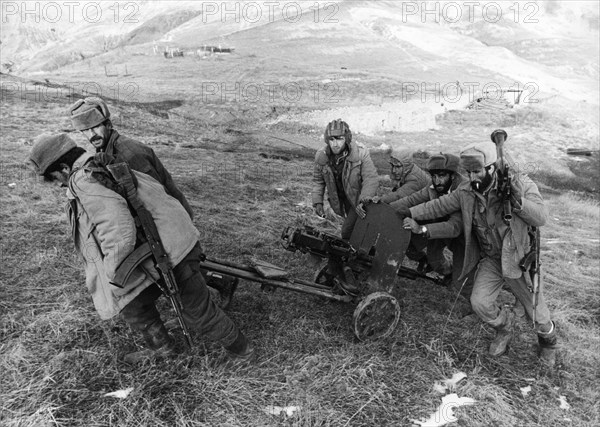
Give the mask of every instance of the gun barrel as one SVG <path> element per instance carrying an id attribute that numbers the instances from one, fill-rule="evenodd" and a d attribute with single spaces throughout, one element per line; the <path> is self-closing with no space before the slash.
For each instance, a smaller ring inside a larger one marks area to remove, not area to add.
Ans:
<path id="1" fill-rule="evenodd" d="M 509 224 L 512 219 L 512 209 L 510 195 L 511 190 L 510 188 L 511 184 L 510 180 L 508 162 L 505 161 L 504 150 L 504 143 L 508 137 L 506 132 L 502 129 L 496 129 L 491 133 L 490 137 L 496 146 L 498 162 L 497 169 L 497 174 L 499 181 L 499 186 L 503 199 L 503 219 L 506 224 Z"/>
<path id="2" fill-rule="evenodd" d="M 503 220 L 508 224 L 512 219 L 512 208 L 510 200 L 506 199 L 503 203 Z"/>
<path id="3" fill-rule="evenodd" d="M 492 132 L 490 136 L 492 141 L 497 145 L 502 145 L 506 140 L 508 136 L 506 131 L 502 129 L 497 129 Z"/>

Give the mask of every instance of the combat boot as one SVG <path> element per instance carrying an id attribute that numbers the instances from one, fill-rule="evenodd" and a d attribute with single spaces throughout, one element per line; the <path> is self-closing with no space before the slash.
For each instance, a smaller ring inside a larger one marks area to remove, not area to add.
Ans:
<path id="1" fill-rule="evenodd" d="M 355 296 L 359 294 L 361 289 L 357 281 L 351 268 L 347 266 L 343 267 L 343 274 L 344 280 L 334 279 L 334 280 L 345 293 L 350 295 Z"/>
<path id="2" fill-rule="evenodd" d="M 237 288 L 239 282 L 238 278 L 223 274 L 210 271 L 206 274 L 207 280 L 207 286 L 214 288 L 219 292 L 220 300 L 219 307 L 223 310 L 229 309 L 232 303 L 234 294 Z"/>
<path id="3" fill-rule="evenodd" d="M 549 368 L 553 368 L 556 362 L 556 354 L 558 346 L 557 341 L 556 326 L 554 322 L 552 322 L 552 327 L 549 332 L 545 333 L 541 332 L 538 332 L 539 356 L 541 362 Z"/>
<path id="4" fill-rule="evenodd" d="M 506 314 L 505 320 L 503 324 L 495 328 L 497 332 L 495 339 L 491 343 L 489 349 L 489 354 L 494 357 L 497 357 L 503 354 L 507 351 L 509 344 L 513 337 L 513 332 L 515 317 L 514 313 L 511 309 L 503 308 L 503 310 Z"/>
<path id="5" fill-rule="evenodd" d="M 167 331 L 163 321 L 158 321 L 142 332 L 143 337 L 146 343 L 149 348 L 124 355 L 124 361 L 128 363 L 139 363 L 145 360 L 149 360 L 163 358 L 173 356 L 176 354 L 174 341 Z"/>
<path id="6" fill-rule="evenodd" d="M 254 356 L 254 349 L 249 341 L 241 331 L 238 331 L 238 334 L 234 342 L 225 348 L 229 356 L 233 359 L 241 361 L 251 361 Z"/>

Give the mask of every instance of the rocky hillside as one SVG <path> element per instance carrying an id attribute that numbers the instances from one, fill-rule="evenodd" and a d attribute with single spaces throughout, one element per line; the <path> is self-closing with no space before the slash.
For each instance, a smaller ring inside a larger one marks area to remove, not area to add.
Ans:
<path id="1" fill-rule="evenodd" d="M 363 1 L 320 2 L 320 8 L 314 7 L 318 3 L 282 2 L 275 4 L 255 2 L 222 3 L 189 1 L 173 2 L 149 1 L 108 3 L 84 2 L 74 5 L 43 1 L 34 3 L 2 2 L 2 67 L 18 74 L 58 70 L 92 57 L 104 55 L 114 50 L 143 44 L 195 49 L 207 44 L 233 46 L 239 51 L 277 50 L 278 56 L 294 59 L 300 69 L 305 62 L 322 66 L 308 71 L 318 73 L 333 65 L 368 68 L 370 73 L 394 73 L 401 79 L 447 82 L 446 70 L 461 69 L 464 81 L 477 81 L 492 77 L 501 84 L 536 82 L 541 92 L 598 103 L 598 3 L 562 1 L 507 3 L 483 3 L 477 7 L 455 2 L 385 2 Z"/>

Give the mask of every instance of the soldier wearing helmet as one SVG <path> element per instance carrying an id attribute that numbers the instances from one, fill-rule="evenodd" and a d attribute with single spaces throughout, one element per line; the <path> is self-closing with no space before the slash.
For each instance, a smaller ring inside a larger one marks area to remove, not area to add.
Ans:
<path id="1" fill-rule="evenodd" d="M 324 133 L 325 146 L 318 150 L 315 156 L 313 179 L 312 204 L 318 216 L 325 216 L 323 207 L 325 190 L 327 190 L 329 204 L 335 213 L 345 218 L 342 226 L 341 235 L 342 239 L 349 240 L 358 217 L 364 218 L 366 214 L 364 204 L 375 196 L 379 185 L 378 175 L 367 148 L 352 141 L 352 134 L 347 123 L 340 119 L 330 122 L 327 126 Z M 358 291 L 352 283 L 352 279 L 347 279 L 345 284 L 346 290 L 351 293 Z M 335 270 L 338 266 L 331 265 L 331 270 Z"/>
<path id="2" fill-rule="evenodd" d="M 109 109 L 106 103 L 100 97 L 89 97 L 77 101 L 69 107 L 69 114 L 73 127 L 82 133 L 94 147 L 97 152 L 104 152 L 115 158 L 117 162 L 127 162 L 132 169 L 149 175 L 163 185 L 167 193 L 178 200 L 189 214 L 190 218 L 193 218 L 193 211 L 186 198 L 176 185 L 170 174 L 165 168 L 152 149 L 148 146 L 136 140 L 121 135 L 113 126 Z"/>

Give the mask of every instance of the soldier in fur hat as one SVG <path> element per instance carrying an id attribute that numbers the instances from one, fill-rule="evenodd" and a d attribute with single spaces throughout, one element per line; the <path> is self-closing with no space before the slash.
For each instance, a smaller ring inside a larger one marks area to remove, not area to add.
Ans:
<path id="1" fill-rule="evenodd" d="M 434 220 L 418 222 L 410 218 L 405 218 L 404 227 L 412 231 L 411 243 L 420 248 L 427 247 L 426 259 L 431 269 L 444 276 L 446 283 L 458 284 L 458 277 L 462 270 L 462 258 L 464 251 L 464 240 L 462 236 L 463 228 L 461 214 L 457 212 L 450 215 Z M 432 180 L 432 184 L 408 196 L 391 203 L 390 206 L 399 211 L 436 199 L 456 190 L 460 184 L 467 179 L 459 173 L 459 159 L 457 155 L 440 153 L 429 158 L 427 164 L 427 168 Z M 443 251 L 447 247 L 453 252 L 453 262 L 449 262 L 445 257 Z M 464 294 L 469 297 L 468 288 Z"/>
<path id="2" fill-rule="evenodd" d="M 77 101 L 69 107 L 69 114 L 73 127 L 85 136 L 97 152 L 103 152 L 113 157 L 119 162 L 127 162 L 131 169 L 150 175 L 164 186 L 167 193 L 178 200 L 189 214 L 190 218 L 193 218 L 193 211 L 186 198 L 176 185 L 171 176 L 151 148 L 143 143 L 121 135 L 113 126 L 110 112 L 106 103 L 100 97 L 88 97 Z"/>
<path id="3" fill-rule="evenodd" d="M 505 223 L 503 211 L 503 199 L 499 193 L 496 169 L 497 154 L 496 147 L 492 142 L 470 144 L 462 150 L 460 156 L 461 167 L 468 173 L 469 180 L 449 194 L 432 201 L 406 209 L 401 209 L 400 213 L 418 221 L 429 220 L 460 212 L 464 228 L 465 244 L 464 262 L 461 279 L 477 266 L 471 298 L 472 309 L 485 322 L 497 331 L 496 336 L 490 345 L 489 352 L 493 357 L 505 353 L 512 338 L 515 316 L 511 308 L 497 306 L 496 301 L 503 284 L 508 285 L 515 297 L 523 306 L 528 317 L 536 319 L 535 327 L 538 337 L 540 360 L 548 366 L 554 366 L 556 358 L 557 340 L 556 326 L 552 320 L 541 288 L 539 293 L 534 317 L 533 294 L 530 290 L 530 278 L 518 265 L 531 248 L 530 228 L 544 226 L 548 213 L 538 189 L 534 182 L 523 174 L 515 173 L 511 180 L 512 217 L 509 223 Z"/>
<path id="4" fill-rule="evenodd" d="M 89 97 L 77 101 L 69 107 L 69 113 L 73 127 L 84 135 L 94 147 L 97 153 L 104 153 L 115 158 L 117 162 L 126 162 L 133 170 L 147 174 L 162 184 L 168 194 L 178 200 L 193 220 L 193 211 L 184 194 L 178 189 L 171 176 L 156 155 L 152 148 L 136 140 L 121 135 L 113 126 L 110 112 L 106 103 L 99 97 Z M 221 307 L 227 309 L 232 302 L 233 296 L 238 284 L 239 279 L 223 274 L 209 276 L 207 272 L 203 272 L 206 276 L 209 286 L 216 289 L 219 293 Z"/>

